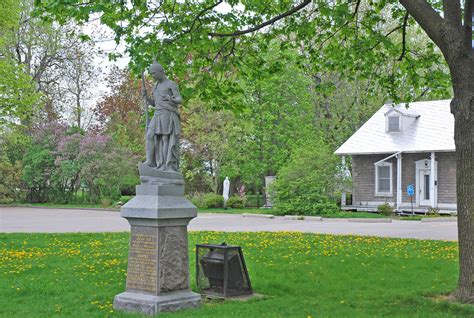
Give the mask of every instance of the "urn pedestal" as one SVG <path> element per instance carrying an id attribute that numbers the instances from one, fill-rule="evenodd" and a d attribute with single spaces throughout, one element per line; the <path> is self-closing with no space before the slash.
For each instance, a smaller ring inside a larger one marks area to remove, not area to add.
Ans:
<path id="1" fill-rule="evenodd" d="M 131 233 L 126 284 L 126 291 L 114 297 L 114 308 L 122 310 L 132 311 L 152 315 L 162 312 L 198 307 L 202 297 L 190 290 L 187 226 L 191 219 L 197 216 L 197 208 L 184 198 L 184 183 L 182 177 L 179 173 L 162 172 L 140 165 L 140 172 L 142 183 L 136 187 L 136 196 L 121 208 L 121 216 L 127 219 L 131 226 Z"/>

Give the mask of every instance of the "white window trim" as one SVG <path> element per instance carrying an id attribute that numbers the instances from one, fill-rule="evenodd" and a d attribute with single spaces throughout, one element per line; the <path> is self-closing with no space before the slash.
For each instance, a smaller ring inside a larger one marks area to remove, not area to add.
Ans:
<path id="1" fill-rule="evenodd" d="M 402 131 L 402 115 L 395 112 L 395 114 L 394 115 L 390 114 L 386 116 L 386 132 L 391 133 L 397 133 Z M 390 131 L 389 128 L 389 118 L 393 118 L 394 117 L 398 117 L 399 123 L 399 130 L 394 130 Z"/>
<path id="2" fill-rule="evenodd" d="M 388 162 L 382 162 L 375 165 L 374 164 L 375 170 L 375 196 L 392 197 L 393 197 L 393 167 L 392 163 Z M 379 181 L 378 176 L 378 167 L 380 166 L 387 166 L 389 167 L 390 185 L 390 191 L 388 192 L 379 192 L 378 189 L 378 185 Z"/>

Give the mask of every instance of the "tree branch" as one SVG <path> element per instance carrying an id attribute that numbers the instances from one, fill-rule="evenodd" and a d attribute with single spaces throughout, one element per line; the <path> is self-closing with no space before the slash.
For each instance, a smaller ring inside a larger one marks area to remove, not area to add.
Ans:
<path id="1" fill-rule="evenodd" d="M 214 37 L 235 37 L 249 33 L 251 33 L 263 28 L 276 22 L 290 15 L 291 15 L 307 6 L 312 1 L 310 0 L 304 0 L 302 3 L 294 7 L 288 11 L 281 14 L 275 17 L 256 26 L 249 28 L 245 30 L 236 31 L 231 33 L 220 33 L 212 32 L 208 33 L 209 36 Z"/>
<path id="2" fill-rule="evenodd" d="M 236 42 L 236 38 L 234 36 L 232 39 L 232 46 L 228 54 L 224 55 L 223 58 L 225 60 L 232 55 L 236 54 L 235 53 Z"/>
<path id="3" fill-rule="evenodd" d="M 426 0 L 401 0 L 399 1 L 433 41 L 436 45 L 442 49 L 445 48 L 445 44 L 442 38 L 441 29 L 444 25 L 445 21 L 434 9 Z"/>
<path id="4" fill-rule="evenodd" d="M 444 17 L 447 22 L 453 26 L 459 29 L 461 28 L 462 18 L 460 0 L 443 0 L 443 3 Z"/>
<path id="5" fill-rule="evenodd" d="M 359 8 L 361 3 L 361 0 L 358 0 L 355 6 L 355 7 L 352 17 L 354 18 L 358 13 Z"/>
<path id="6" fill-rule="evenodd" d="M 207 7 L 201 10 L 194 18 L 189 29 L 183 32 L 183 34 L 190 33 L 194 28 L 196 21 L 200 20 L 200 17 L 205 13 L 213 9 L 223 2 L 223 0 L 219 0 L 214 4 Z"/>
<path id="7" fill-rule="evenodd" d="M 426 87 L 414 100 L 415 101 L 419 101 L 426 93 L 430 91 L 431 88 L 430 87 Z"/>
<path id="8" fill-rule="evenodd" d="M 399 25 L 397 26 L 388 32 L 384 35 L 383 36 L 383 37 L 387 37 L 391 35 L 393 33 L 402 28 L 403 28 L 403 25 Z M 380 40 L 367 50 L 370 51 L 376 48 L 382 41 Z M 363 23 L 362 25 L 364 25 Z M 369 27 L 368 29 L 370 29 Z M 367 29 L 367 26 L 366 27 Z"/>
<path id="9" fill-rule="evenodd" d="M 223 52 L 225 47 L 230 43 L 232 42 L 233 38 L 230 39 L 223 44 L 219 49 L 215 55 L 213 59 L 213 62 L 211 63 L 215 63 L 219 57 L 220 56 L 221 56 Z"/>
<path id="10" fill-rule="evenodd" d="M 398 61 L 402 61 L 406 53 L 406 32 L 407 24 L 409 16 L 408 12 L 407 12 L 404 17 L 403 23 L 402 36 L 402 52 L 399 58 L 398 57 Z"/>

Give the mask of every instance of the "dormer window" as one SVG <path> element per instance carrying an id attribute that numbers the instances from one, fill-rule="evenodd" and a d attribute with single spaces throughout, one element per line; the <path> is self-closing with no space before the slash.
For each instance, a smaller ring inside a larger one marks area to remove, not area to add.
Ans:
<path id="1" fill-rule="evenodd" d="M 399 105 L 391 108 L 385 112 L 385 131 L 389 133 L 396 132 L 402 132 L 402 122 L 404 126 L 408 119 L 405 118 L 411 118 L 418 119 L 420 116 L 416 111 L 411 109 L 407 109 L 406 107 L 402 107 Z M 412 123 L 409 120 L 408 123 Z"/>
<path id="2" fill-rule="evenodd" d="M 395 115 L 397 116 L 388 116 L 387 119 L 387 132 L 400 132 L 401 130 L 401 116 L 399 115 Z"/>

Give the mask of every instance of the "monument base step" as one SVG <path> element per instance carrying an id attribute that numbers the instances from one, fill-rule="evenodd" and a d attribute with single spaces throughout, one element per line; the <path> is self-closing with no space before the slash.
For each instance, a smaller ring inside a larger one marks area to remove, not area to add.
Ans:
<path id="1" fill-rule="evenodd" d="M 202 296 L 191 291 L 180 291 L 178 292 L 174 292 L 163 294 L 159 296 L 132 292 L 124 292 L 115 296 L 113 306 L 115 309 L 133 312 L 140 312 L 147 315 L 154 315 L 163 312 L 168 312 L 182 310 L 180 309 L 196 308 L 200 305 Z"/>

